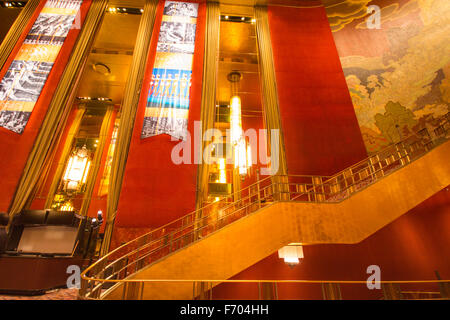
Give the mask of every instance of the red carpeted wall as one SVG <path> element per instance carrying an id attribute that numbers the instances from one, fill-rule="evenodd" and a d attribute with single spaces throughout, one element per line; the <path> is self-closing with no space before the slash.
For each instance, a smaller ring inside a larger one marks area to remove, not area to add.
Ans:
<path id="1" fill-rule="evenodd" d="M 321 1 L 316 1 L 318 6 L 307 8 L 269 7 L 268 12 L 279 98 L 280 110 L 289 174 L 331 175 L 365 158 L 367 155 L 353 106 L 324 7 L 319 5 Z"/>
<path id="2" fill-rule="evenodd" d="M 33 145 L 54 93 L 68 61 L 81 29 L 71 29 L 60 51 L 50 74 L 30 117 L 27 126 L 21 135 L 0 127 L 0 177 L 2 177 L 2 182 L 0 186 L 0 211 L 7 211 L 9 207 L 22 174 L 25 165 Z M 20 48 L 22 43 L 44 5 L 46 1 L 41 1 L 39 7 L 27 26 L 9 58 L 0 72 L 0 78 L 3 77 Z M 84 0 L 81 9 L 81 23 L 83 23 L 91 3 L 91 0 Z"/>

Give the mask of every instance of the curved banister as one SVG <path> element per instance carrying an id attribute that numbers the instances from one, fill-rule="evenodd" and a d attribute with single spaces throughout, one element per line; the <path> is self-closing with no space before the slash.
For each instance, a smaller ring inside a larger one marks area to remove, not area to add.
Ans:
<path id="1" fill-rule="evenodd" d="M 117 283 L 125 281 L 127 277 L 166 256 L 189 245 L 239 219 L 277 201 L 324 202 L 340 202 L 357 192 L 374 183 L 379 179 L 417 159 L 442 142 L 448 139 L 450 113 L 443 117 L 436 120 L 440 124 L 436 127 L 442 129 L 440 134 L 436 134 L 437 139 L 432 139 L 427 132 L 429 139 L 417 133 L 395 144 L 389 146 L 377 153 L 331 176 L 297 175 L 287 175 L 269 176 L 256 182 L 249 186 L 231 194 L 218 201 L 211 203 L 120 246 L 101 258 L 82 273 L 82 281 L 83 287 L 79 294 L 86 297 L 100 294 L 103 284 L 110 282 Z M 408 143 L 412 138 L 414 143 Z M 111 270 L 111 275 L 105 276 Z"/>

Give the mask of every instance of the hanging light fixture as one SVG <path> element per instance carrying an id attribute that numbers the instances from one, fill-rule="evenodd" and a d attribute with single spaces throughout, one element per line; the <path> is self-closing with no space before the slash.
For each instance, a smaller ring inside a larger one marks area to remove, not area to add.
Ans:
<path id="1" fill-rule="evenodd" d="M 303 248 L 301 244 L 288 244 L 290 245 L 284 247 L 279 250 L 278 251 L 279 258 L 285 259 L 284 260 L 284 261 L 288 266 L 293 267 L 299 264 L 300 260 L 298 259 L 304 259 Z"/>
<path id="2" fill-rule="evenodd" d="M 219 161 L 219 179 L 215 182 L 222 183 L 226 183 L 226 165 L 225 160 L 224 158 L 220 158 Z"/>
<path id="3" fill-rule="evenodd" d="M 81 191 L 82 187 L 86 182 L 90 167 L 91 163 L 89 152 L 85 144 L 83 147 L 75 150 L 72 155 L 69 159 L 65 172 L 63 180 L 64 182 L 64 187 L 65 191 L 70 192 L 77 192 Z"/>
<path id="4" fill-rule="evenodd" d="M 237 93 L 238 93 L 238 87 L 241 75 L 238 71 L 233 71 L 227 77 L 231 84 L 231 93 L 230 106 L 231 110 L 230 115 L 230 140 L 233 147 L 235 168 L 237 168 L 242 179 L 248 174 L 248 171 L 252 164 L 250 144 L 248 145 L 243 133 L 242 123 L 241 100 Z"/>

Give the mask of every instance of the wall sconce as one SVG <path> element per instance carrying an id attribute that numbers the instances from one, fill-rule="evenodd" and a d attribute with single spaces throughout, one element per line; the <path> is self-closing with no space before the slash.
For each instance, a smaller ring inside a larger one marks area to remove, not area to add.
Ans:
<path id="1" fill-rule="evenodd" d="M 85 144 L 83 147 L 75 150 L 72 155 L 69 159 L 65 172 L 63 180 L 64 182 L 64 190 L 71 192 L 77 192 L 81 191 L 82 187 L 86 182 L 87 177 L 90 169 L 91 161 L 89 156 L 89 152 Z"/>
<path id="2" fill-rule="evenodd" d="M 303 249 L 302 245 L 298 244 L 288 244 L 290 245 L 284 247 L 279 250 L 278 251 L 278 257 L 284 259 L 284 261 L 288 266 L 293 267 L 299 264 L 300 260 L 298 259 L 302 259 L 304 258 Z"/>

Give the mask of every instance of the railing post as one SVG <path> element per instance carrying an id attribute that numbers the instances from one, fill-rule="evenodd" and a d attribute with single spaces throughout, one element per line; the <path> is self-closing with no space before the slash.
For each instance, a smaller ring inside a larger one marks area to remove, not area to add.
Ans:
<path id="1" fill-rule="evenodd" d="M 169 236 L 169 253 L 172 252 L 173 240 L 174 231 L 172 231 Z"/>
<path id="2" fill-rule="evenodd" d="M 401 300 L 402 298 L 402 296 L 400 288 L 397 284 L 389 283 L 385 284 L 382 284 L 383 295 L 385 300 Z"/>
<path id="3" fill-rule="evenodd" d="M 143 300 L 144 297 L 145 287 L 146 282 L 142 282 L 141 285 L 141 290 L 139 300 Z"/>
<path id="4" fill-rule="evenodd" d="M 125 282 L 122 287 L 123 287 L 122 298 L 122 300 L 126 300 L 126 295 L 128 286 L 128 282 Z"/>
<path id="5" fill-rule="evenodd" d="M 258 168 L 257 170 L 257 194 L 258 208 L 261 208 L 261 203 L 260 186 L 260 172 Z"/>
<path id="6" fill-rule="evenodd" d="M 289 201 L 291 197 L 290 196 L 290 191 L 289 176 L 287 175 L 282 175 L 281 177 L 280 175 L 281 191 L 281 200 L 285 201 Z"/>
<path id="7" fill-rule="evenodd" d="M 322 288 L 322 292 L 323 300 L 342 300 L 342 297 L 340 288 L 340 284 L 336 283 L 323 283 L 321 284 Z"/>
<path id="8" fill-rule="evenodd" d="M 277 298 L 276 288 L 274 283 L 272 282 L 262 282 L 260 288 L 261 286 L 261 292 L 260 296 L 261 300 L 276 300 Z"/>
<path id="9" fill-rule="evenodd" d="M 323 194 L 324 191 L 323 180 L 321 176 L 314 176 L 316 177 L 312 177 L 313 187 L 316 202 L 321 202 L 325 200 L 325 198 Z"/>
<path id="10" fill-rule="evenodd" d="M 442 298 L 446 299 L 450 299 L 450 288 L 449 283 L 441 283 L 440 281 L 439 285 L 440 293 Z M 440 275 L 438 271 L 436 269 L 435 273 L 438 280 L 442 280 Z"/>

